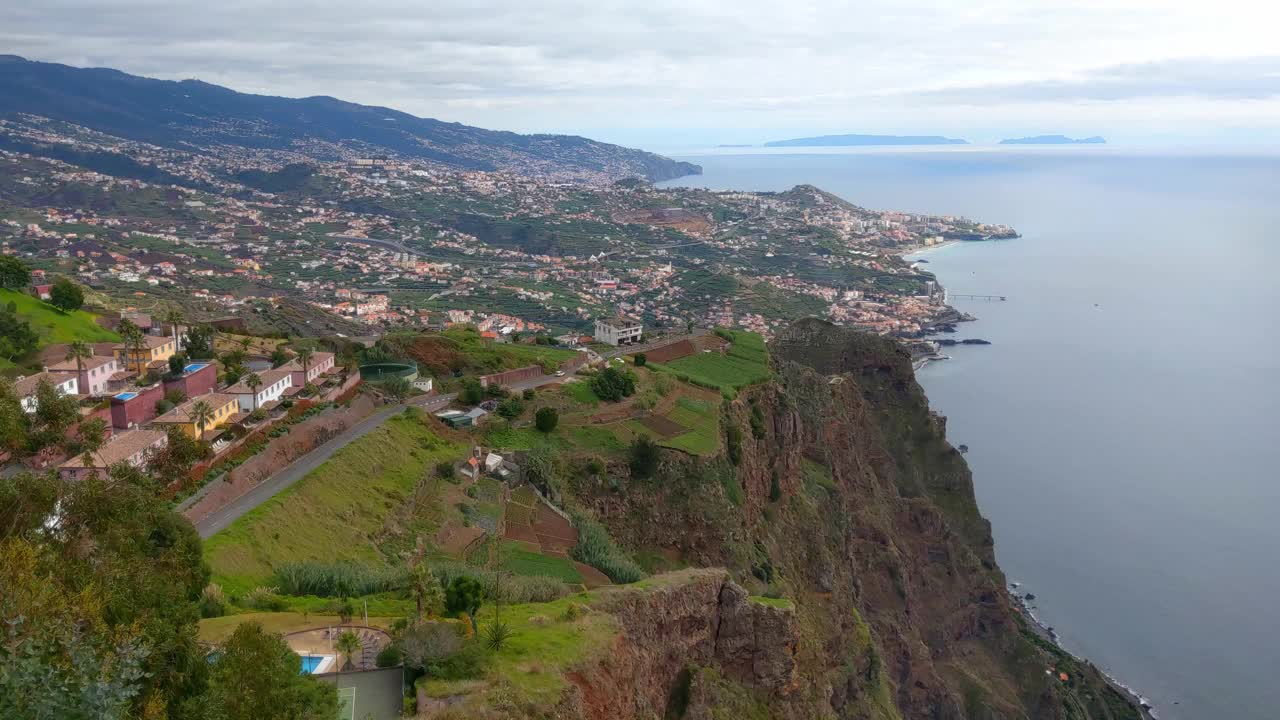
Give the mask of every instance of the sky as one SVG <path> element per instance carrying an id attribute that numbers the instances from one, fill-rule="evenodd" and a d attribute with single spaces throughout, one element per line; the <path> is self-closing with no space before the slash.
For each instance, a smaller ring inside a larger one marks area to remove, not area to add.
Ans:
<path id="1" fill-rule="evenodd" d="M 836 133 L 937 134 L 983 142 L 1034 134 L 1103 135 L 1114 144 L 1280 144 L 1280 3 L 1252 0 L 649 0 L 638 2 L 562 0 L 379 0 L 257 3 L 234 0 L 43 0 L 0 3 L 0 52 L 79 66 L 103 66 L 163 79 L 196 78 L 242 91 L 289 96 L 328 95 L 450 121 L 523 132 L 566 132 L 657 150 Z"/>

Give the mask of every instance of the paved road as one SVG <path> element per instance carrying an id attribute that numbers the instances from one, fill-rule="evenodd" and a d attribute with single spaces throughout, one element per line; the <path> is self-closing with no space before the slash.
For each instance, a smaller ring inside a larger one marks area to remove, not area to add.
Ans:
<path id="1" fill-rule="evenodd" d="M 391 417 L 401 412 L 408 405 L 430 412 L 446 407 L 455 399 L 456 394 L 420 396 L 412 399 L 405 405 L 393 405 L 382 408 L 346 430 L 338 436 L 295 461 L 222 508 L 194 524 L 202 539 L 208 538 L 226 527 L 279 492 L 293 484 L 318 467 L 340 449 L 375 429 Z M 571 376 L 558 377 L 551 375 L 514 383 L 509 387 L 516 391 L 569 381 Z"/>

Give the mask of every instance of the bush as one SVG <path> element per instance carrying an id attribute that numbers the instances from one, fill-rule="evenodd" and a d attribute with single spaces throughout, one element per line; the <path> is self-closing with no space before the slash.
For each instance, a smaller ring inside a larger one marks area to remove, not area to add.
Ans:
<path id="1" fill-rule="evenodd" d="M 481 583 L 471 577 L 465 576 L 457 576 L 447 586 L 445 594 L 445 604 L 447 612 L 454 615 L 465 613 L 473 616 L 485 598 L 485 588 Z"/>
<path id="2" fill-rule="evenodd" d="M 642 367 L 646 365 L 647 361 L 647 357 L 645 353 L 637 353 L 634 357 L 634 363 L 636 367 Z"/>
<path id="3" fill-rule="evenodd" d="M 636 379 L 633 373 L 616 367 L 610 366 L 591 379 L 591 388 L 601 399 L 609 401 L 619 401 L 634 394 L 636 386 Z"/>
<path id="4" fill-rule="evenodd" d="M 375 568 L 355 562 L 326 563 L 311 561 L 283 563 L 276 568 L 273 581 L 288 595 L 313 595 L 321 597 L 356 597 L 400 589 L 406 586 L 406 575 L 404 571 L 385 568 Z"/>
<path id="5" fill-rule="evenodd" d="M 506 645 L 512 636 L 513 632 L 508 624 L 500 620 L 486 627 L 484 637 L 486 645 L 491 651 L 500 652 Z"/>
<path id="6" fill-rule="evenodd" d="M 280 612 L 286 610 L 288 606 L 287 601 L 278 594 L 278 588 L 272 587 L 259 586 L 250 591 L 243 599 L 241 604 L 248 608 L 263 611 Z"/>
<path id="7" fill-rule="evenodd" d="M 653 476 L 657 471 L 660 459 L 660 453 L 658 445 L 650 438 L 646 436 L 640 436 L 633 441 L 630 447 L 630 459 L 629 463 L 632 476 L 638 478 L 648 478 Z"/>
<path id="8" fill-rule="evenodd" d="M 542 407 L 535 414 L 535 426 L 538 431 L 545 433 L 549 433 L 555 430 L 558 424 L 559 417 L 556 409 L 552 407 Z"/>
<path id="9" fill-rule="evenodd" d="M 496 409 L 496 413 L 500 416 L 510 420 L 518 417 L 524 412 L 524 404 L 522 400 L 514 395 L 503 400 Z"/>
<path id="10" fill-rule="evenodd" d="M 461 387 L 458 397 L 459 402 L 468 405 L 476 405 L 483 401 L 485 396 L 485 390 L 475 378 L 467 378 L 462 381 Z"/>
<path id="11" fill-rule="evenodd" d="M 477 569 L 461 563 L 443 562 L 432 564 L 431 568 L 443 587 L 449 587 L 457 577 L 467 577 L 481 584 L 484 589 L 485 597 L 498 599 L 505 603 L 516 604 L 550 602 L 569 594 L 569 588 L 557 578 L 545 576 L 512 576 L 504 578 L 499 586 L 492 572 L 482 572 Z"/>
<path id="12" fill-rule="evenodd" d="M 227 604 L 225 595 L 219 585 L 211 583 L 206 586 L 202 592 L 199 606 L 202 618 L 209 618 L 220 617 L 226 614 Z"/>
<path id="13" fill-rule="evenodd" d="M 532 400 L 536 397 L 536 391 L 532 388 L 526 388 L 522 393 L 522 398 L 527 401 Z"/>
<path id="14" fill-rule="evenodd" d="M 402 664 L 403 660 L 403 656 L 399 647 L 394 644 L 390 644 L 382 649 L 377 655 L 375 661 L 376 666 L 380 668 L 394 667 Z"/>
<path id="15" fill-rule="evenodd" d="M 446 461 L 438 462 L 435 469 L 436 476 L 451 482 L 456 482 L 456 471 L 452 462 Z"/>
<path id="16" fill-rule="evenodd" d="M 559 619 L 564 622 L 573 622 L 589 612 L 589 608 L 583 604 L 577 603 L 570 603 L 561 614 Z"/>
<path id="17" fill-rule="evenodd" d="M 573 519 L 579 535 L 577 544 L 570 551 L 571 557 L 599 570 L 616 583 L 632 583 L 644 578 L 645 574 L 637 564 L 620 548 L 616 545 L 604 527 L 594 519 L 582 513 L 574 513 Z"/>

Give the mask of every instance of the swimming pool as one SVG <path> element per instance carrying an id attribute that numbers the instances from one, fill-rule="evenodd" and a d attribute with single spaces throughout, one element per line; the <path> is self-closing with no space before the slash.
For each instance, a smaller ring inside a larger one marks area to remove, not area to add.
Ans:
<path id="1" fill-rule="evenodd" d="M 333 656 L 323 655 L 300 655 L 301 665 L 301 673 L 306 674 L 313 674 L 327 671 Z"/>
<path id="2" fill-rule="evenodd" d="M 208 366 L 208 363 L 192 363 L 186 365 L 183 370 L 184 374 L 193 373 L 202 369 Z"/>
<path id="3" fill-rule="evenodd" d="M 134 392 L 123 392 L 118 394 L 113 398 L 123 401 L 127 401 L 137 397 L 138 393 Z"/>

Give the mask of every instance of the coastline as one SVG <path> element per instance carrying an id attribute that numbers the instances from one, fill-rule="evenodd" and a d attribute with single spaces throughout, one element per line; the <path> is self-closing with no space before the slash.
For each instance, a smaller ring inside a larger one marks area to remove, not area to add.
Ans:
<path id="1" fill-rule="evenodd" d="M 1019 592 L 1023 585 L 1018 582 L 1010 582 L 1006 589 L 1010 598 L 1030 629 L 1043 640 L 1050 643 L 1075 660 L 1087 665 L 1097 671 L 1111 688 L 1129 700 L 1138 710 L 1143 720 L 1160 720 L 1152 703 L 1135 689 L 1127 685 L 1109 673 L 1093 664 L 1090 660 L 1077 655 L 1061 644 L 1053 628 L 1045 624 L 1035 613 L 1033 607 L 1029 605 L 1024 593 Z"/>
<path id="2" fill-rule="evenodd" d="M 1159 716 L 1150 701 L 1135 690 L 1088 660 L 1077 655 L 1062 645 L 1055 631 L 1038 617 L 1023 595 L 1018 592 L 1021 583 L 1011 582 L 1005 590 L 1033 633 L 1079 662 L 1094 668 L 1111 688 L 1131 702 L 1144 720 L 1159 720 Z M 959 240 L 949 240 L 934 245 L 909 248 L 899 253 L 899 257 L 909 263 L 914 262 L 911 257 L 964 242 Z M 913 371 L 917 373 L 933 363 L 952 358 L 936 351 L 935 353 L 912 359 Z M 943 305 L 944 309 L 954 312 L 966 320 L 977 320 L 971 316 L 950 305 Z M 935 272 L 929 271 L 937 280 L 939 288 L 945 288 Z"/>

